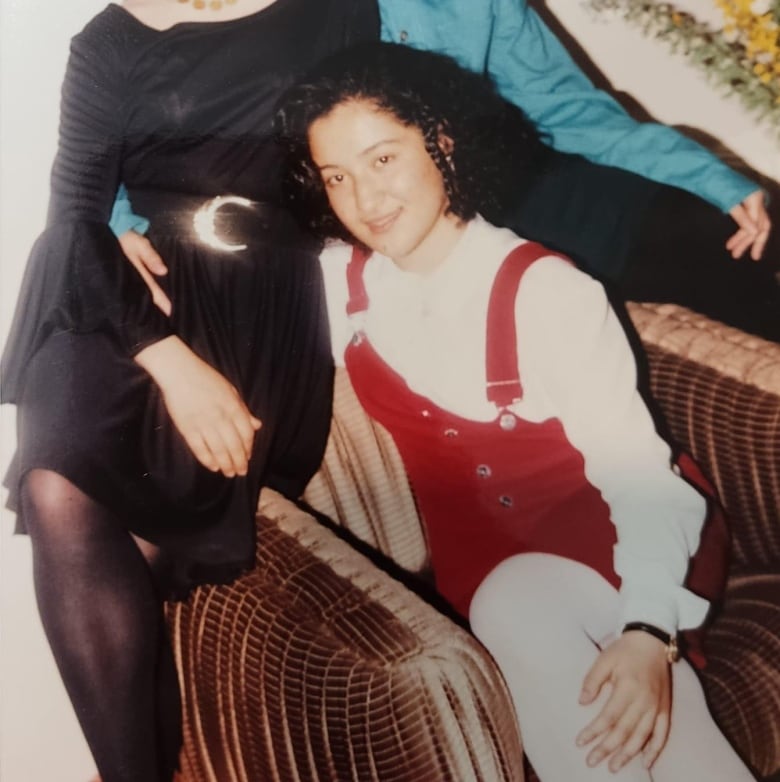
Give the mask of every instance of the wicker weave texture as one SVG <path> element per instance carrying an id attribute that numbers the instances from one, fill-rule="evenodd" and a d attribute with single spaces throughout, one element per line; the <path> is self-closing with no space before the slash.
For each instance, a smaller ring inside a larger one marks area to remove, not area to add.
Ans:
<path id="1" fill-rule="evenodd" d="M 706 694 L 713 714 L 733 743 L 761 776 L 780 773 L 780 573 L 771 573 L 734 576 L 729 581 L 725 604 L 707 636 L 706 651 L 708 663 L 702 674 Z"/>
<path id="2" fill-rule="evenodd" d="M 186 729 L 183 768 L 187 782 L 295 782 L 306 780 L 409 782 L 472 780 L 522 782 L 522 751 L 509 695 L 488 654 L 470 637 L 304 514 L 292 512 L 277 522 L 259 517 L 258 567 L 231 586 L 200 589 L 188 603 L 172 608 L 170 619 L 184 691 Z"/>
<path id="3" fill-rule="evenodd" d="M 732 568 L 723 605 L 709 631 L 706 648 L 708 664 L 701 675 L 712 713 L 732 742 L 762 778 L 780 774 L 780 347 L 672 305 L 637 304 L 629 308 L 649 356 L 651 389 L 674 439 L 692 454 L 715 484 L 729 514 L 733 541 Z"/>
<path id="4" fill-rule="evenodd" d="M 674 440 L 690 452 L 713 482 L 732 519 L 733 559 L 738 566 L 766 569 L 780 568 L 780 346 L 742 333 L 672 305 L 643 305 L 632 306 L 631 312 L 645 345 L 650 363 L 650 381 L 654 398 L 660 405 Z"/>
<path id="5" fill-rule="evenodd" d="M 346 370 L 340 368 L 335 371 L 334 406 L 330 436 L 321 468 L 307 487 L 304 498 L 311 506 L 342 526 L 410 572 L 422 572 L 428 564 L 427 544 L 403 463 L 391 437 L 384 428 L 370 419 L 358 402 Z"/>

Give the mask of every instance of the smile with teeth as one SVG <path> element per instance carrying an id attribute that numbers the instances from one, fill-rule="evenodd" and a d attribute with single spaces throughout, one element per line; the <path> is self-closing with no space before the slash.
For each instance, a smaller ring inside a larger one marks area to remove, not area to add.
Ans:
<path id="1" fill-rule="evenodd" d="M 370 230 L 372 234 L 380 234 L 389 230 L 395 222 L 402 210 L 399 208 L 392 213 L 376 219 L 368 221 L 364 221 L 366 226 Z"/>

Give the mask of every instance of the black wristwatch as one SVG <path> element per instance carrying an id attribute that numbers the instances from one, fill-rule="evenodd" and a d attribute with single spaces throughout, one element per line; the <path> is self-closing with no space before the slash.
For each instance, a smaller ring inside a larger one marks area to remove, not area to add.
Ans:
<path id="1" fill-rule="evenodd" d="M 669 664 L 676 662 L 680 657 L 679 648 L 676 635 L 671 635 L 663 630 L 653 625 L 642 622 L 629 622 L 622 628 L 622 633 L 633 631 L 641 631 L 649 634 L 661 641 L 666 647 L 666 658 Z"/>

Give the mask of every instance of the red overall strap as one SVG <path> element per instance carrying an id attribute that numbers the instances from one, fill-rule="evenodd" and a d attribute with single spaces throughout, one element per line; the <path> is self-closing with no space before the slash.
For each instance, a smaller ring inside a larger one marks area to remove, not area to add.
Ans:
<path id="1" fill-rule="evenodd" d="M 556 256 L 568 261 L 569 259 L 534 242 L 526 242 L 510 252 L 499 269 L 494 280 L 489 301 L 486 336 L 486 371 L 488 400 L 501 408 L 505 408 L 521 398 L 523 393 L 519 376 L 515 308 L 515 303 L 521 279 L 532 263 L 542 257 Z"/>
<path id="2" fill-rule="evenodd" d="M 355 245 L 352 252 L 351 258 L 346 270 L 349 296 L 346 309 L 348 316 L 367 310 L 369 302 L 363 278 L 363 271 L 367 261 L 371 255 L 371 252 Z"/>

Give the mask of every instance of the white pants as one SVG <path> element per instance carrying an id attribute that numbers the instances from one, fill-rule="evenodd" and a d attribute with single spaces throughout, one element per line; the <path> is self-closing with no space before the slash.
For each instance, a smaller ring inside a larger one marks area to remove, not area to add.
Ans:
<path id="1" fill-rule="evenodd" d="M 618 613 L 618 593 L 601 575 L 579 563 L 549 554 L 524 554 L 511 557 L 497 566 L 480 585 L 469 608 L 472 631 L 492 655 L 503 673 L 514 703 L 524 748 L 542 782 L 589 782 L 599 780 L 629 782 L 747 782 L 754 779 L 711 719 L 698 678 L 688 663 L 682 660 L 673 665 L 673 702 L 668 743 L 650 771 L 643 769 L 639 755 L 617 773 L 610 772 L 606 761 L 591 769 L 584 762 L 593 744 L 582 749 L 575 744 L 576 735 L 596 716 L 609 694 L 605 686 L 596 702 L 585 707 L 577 703 L 583 680 L 603 646 L 614 638 Z"/>

